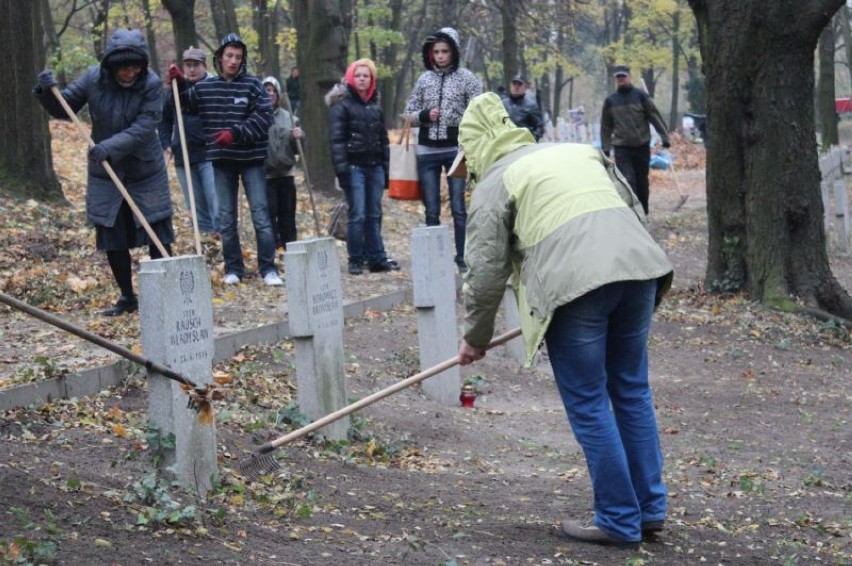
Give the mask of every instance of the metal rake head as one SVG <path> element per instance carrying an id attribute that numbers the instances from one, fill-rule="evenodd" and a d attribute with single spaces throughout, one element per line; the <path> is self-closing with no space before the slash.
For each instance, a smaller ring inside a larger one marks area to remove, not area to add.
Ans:
<path id="1" fill-rule="evenodd" d="M 258 481 L 262 476 L 271 474 L 282 468 L 275 459 L 272 454 L 266 453 L 255 454 L 249 458 L 242 460 L 238 466 L 240 474 L 250 481 Z"/>

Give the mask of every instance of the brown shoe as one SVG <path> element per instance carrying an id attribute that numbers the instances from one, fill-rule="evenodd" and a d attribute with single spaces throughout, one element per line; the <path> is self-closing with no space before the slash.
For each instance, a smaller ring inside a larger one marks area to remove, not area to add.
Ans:
<path id="1" fill-rule="evenodd" d="M 561 530 L 563 534 L 570 538 L 581 542 L 620 547 L 630 547 L 638 545 L 638 542 L 624 541 L 611 536 L 606 533 L 596 526 L 591 524 L 586 524 L 573 520 L 564 520 L 561 525 Z"/>

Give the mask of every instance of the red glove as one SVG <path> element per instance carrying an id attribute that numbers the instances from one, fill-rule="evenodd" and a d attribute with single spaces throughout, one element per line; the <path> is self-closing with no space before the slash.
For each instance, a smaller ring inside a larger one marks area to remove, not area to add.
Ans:
<path id="1" fill-rule="evenodd" d="M 214 134 L 213 142 L 216 146 L 223 147 L 231 146 L 234 142 L 234 137 L 233 133 L 229 130 L 220 130 Z"/>
<path id="2" fill-rule="evenodd" d="M 169 83 L 177 79 L 182 83 L 185 79 L 183 74 L 180 69 L 176 64 L 171 64 L 168 69 L 167 77 Z"/>

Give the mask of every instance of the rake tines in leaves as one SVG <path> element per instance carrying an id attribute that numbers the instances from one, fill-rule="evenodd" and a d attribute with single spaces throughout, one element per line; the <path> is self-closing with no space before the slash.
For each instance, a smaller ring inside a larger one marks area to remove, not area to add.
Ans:
<path id="1" fill-rule="evenodd" d="M 419 382 L 438 374 L 454 366 L 459 363 L 459 357 L 455 356 L 436 365 L 366 397 L 358 401 L 331 413 L 299 429 L 264 444 L 257 449 L 251 457 L 241 461 L 238 467 L 241 474 L 249 480 L 258 480 L 261 476 L 270 474 L 280 469 L 279 465 L 269 453 L 287 443 L 319 429 L 339 419 Z M 493 339 L 485 349 L 490 349 L 509 341 L 516 337 L 521 335 L 521 328 L 516 328 Z"/>
<path id="2" fill-rule="evenodd" d="M 281 467 L 270 452 L 275 449 L 269 442 L 260 448 L 252 457 L 242 460 L 239 464 L 239 472 L 249 481 L 258 481 L 262 476 L 276 473 Z"/>

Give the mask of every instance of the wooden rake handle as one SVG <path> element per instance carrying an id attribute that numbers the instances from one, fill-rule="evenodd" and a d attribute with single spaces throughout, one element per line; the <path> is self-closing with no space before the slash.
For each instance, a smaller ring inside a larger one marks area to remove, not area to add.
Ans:
<path id="1" fill-rule="evenodd" d="M 107 161 L 103 161 L 102 164 L 111 179 L 130 207 L 133 213 L 145 230 L 150 239 L 156 246 L 164 259 L 171 256 L 166 250 L 129 194 L 123 184 Z M 68 116 L 76 125 L 80 133 L 91 147 L 95 144 L 79 118 L 64 98 L 56 85 L 51 87 L 51 91 L 65 111 Z"/>
<path id="2" fill-rule="evenodd" d="M 198 387 L 196 384 L 182 375 L 167 367 L 152 361 L 105 338 L 63 320 L 47 312 L 30 305 L 4 293 L 0 292 L 0 302 L 49 324 L 79 337 L 144 367 L 148 370 L 162 375 L 167 378 L 189 386 L 194 389 Z"/>
<path id="3" fill-rule="evenodd" d="M 179 136 L 181 147 L 188 193 L 190 204 L 195 244 L 197 255 L 202 255 L 202 250 L 200 241 L 200 237 L 192 177 L 191 168 L 186 140 L 185 132 L 177 80 L 172 80 L 172 87 L 173 99 L 175 107 L 175 115 L 178 126 Z"/>
<path id="4" fill-rule="evenodd" d="M 285 444 L 317 430 L 352 413 L 413 385 L 442 372 L 458 364 L 459 360 L 458 355 L 363 398 L 358 401 L 320 418 L 312 423 L 269 442 L 261 446 L 256 453 L 260 454 L 267 453 Z M 493 339 L 485 349 L 488 350 L 505 343 L 521 335 L 521 328 L 516 328 Z"/>
<path id="5" fill-rule="evenodd" d="M 297 151 L 302 162 L 306 185 L 308 190 L 310 204 L 315 227 L 316 235 L 319 238 L 323 237 L 316 206 L 313 193 L 313 187 L 310 179 L 308 166 L 305 153 L 300 139 L 296 138 Z M 285 89 L 283 97 L 288 113 L 290 114 L 293 125 L 295 126 L 296 117 L 293 113 L 289 98 Z M 283 95 L 280 93 L 279 98 Z"/>

